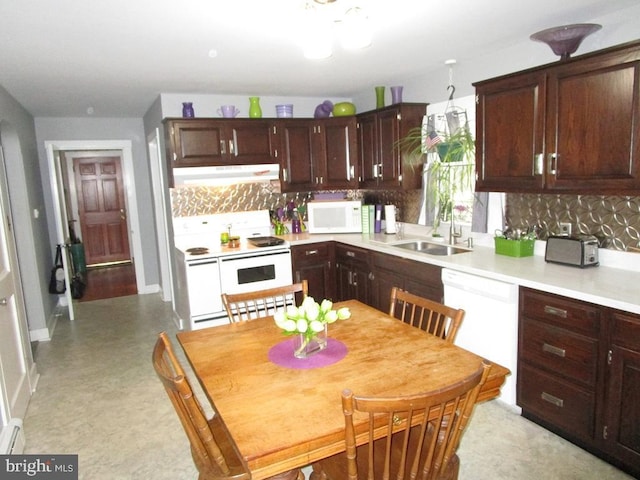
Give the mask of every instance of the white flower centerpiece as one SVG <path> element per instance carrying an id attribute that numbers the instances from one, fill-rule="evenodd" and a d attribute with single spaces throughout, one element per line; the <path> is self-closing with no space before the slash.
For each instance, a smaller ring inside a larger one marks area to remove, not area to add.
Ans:
<path id="1" fill-rule="evenodd" d="M 288 335 L 294 335 L 294 356 L 298 358 L 305 358 L 326 348 L 327 344 L 327 325 L 336 321 L 350 318 L 351 313 L 348 307 L 333 310 L 333 302 L 324 298 L 320 305 L 312 297 L 306 296 L 300 306 L 289 306 L 284 310 L 280 310 L 274 314 L 275 324 Z"/>

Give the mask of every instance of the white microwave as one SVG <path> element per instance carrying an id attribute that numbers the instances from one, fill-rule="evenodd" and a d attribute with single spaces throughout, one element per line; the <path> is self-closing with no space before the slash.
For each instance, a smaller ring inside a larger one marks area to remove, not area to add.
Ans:
<path id="1" fill-rule="evenodd" d="M 362 233 L 362 201 L 352 201 L 342 200 L 340 201 L 313 201 L 307 203 L 308 227 L 308 233 Z"/>

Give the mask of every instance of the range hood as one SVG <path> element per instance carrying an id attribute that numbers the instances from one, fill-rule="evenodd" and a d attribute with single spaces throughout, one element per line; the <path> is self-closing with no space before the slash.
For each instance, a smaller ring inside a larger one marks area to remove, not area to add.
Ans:
<path id="1" fill-rule="evenodd" d="M 187 185 L 194 186 L 198 185 L 209 186 L 219 186 L 243 183 L 249 183 L 266 182 L 279 179 L 279 164 L 255 164 L 251 165 L 233 165 L 217 166 L 195 167 L 179 167 L 173 169 L 174 183 L 175 187 Z"/>

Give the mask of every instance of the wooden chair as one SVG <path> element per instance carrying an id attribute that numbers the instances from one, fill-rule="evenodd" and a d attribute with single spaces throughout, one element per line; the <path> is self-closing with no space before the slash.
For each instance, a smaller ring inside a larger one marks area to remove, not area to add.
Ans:
<path id="1" fill-rule="evenodd" d="M 389 315 L 439 337 L 451 343 L 454 343 L 456 335 L 465 315 L 465 311 L 461 309 L 456 309 L 428 299 L 412 294 L 397 287 L 393 287 L 391 293 L 390 308 Z"/>
<path id="2" fill-rule="evenodd" d="M 236 480 L 251 479 L 251 473 L 245 461 L 219 415 L 215 414 L 211 419 L 207 420 L 200 403 L 195 395 L 182 367 L 176 357 L 166 332 L 161 332 L 153 351 L 152 362 L 158 376 L 162 382 L 173 405 L 190 442 L 193 460 L 199 472 L 198 480 Z M 289 480 L 304 480 L 304 476 L 300 470 L 293 470 L 270 479 Z"/>
<path id="3" fill-rule="evenodd" d="M 287 305 L 294 305 L 308 295 L 308 285 L 307 280 L 302 280 L 301 282 L 286 286 L 244 293 L 234 294 L 222 294 L 222 301 L 231 322 L 243 321 L 273 315 L 276 309 L 281 308 Z M 295 293 L 301 293 L 302 298 L 296 299 Z"/>
<path id="4" fill-rule="evenodd" d="M 466 379 L 446 388 L 424 393 L 395 397 L 363 397 L 355 395 L 348 389 L 342 392 L 342 403 L 345 419 L 345 436 L 346 452 L 330 457 L 315 464 L 312 479 L 328 480 L 389 479 L 454 480 L 458 478 L 459 459 L 456 453 L 463 432 L 473 411 L 478 394 L 488 375 L 491 366 L 485 364 Z M 364 415 L 368 417 L 367 429 L 354 429 L 354 417 Z M 362 445 L 356 447 L 356 435 Z M 362 434 L 366 437 L 362 443 Z"/>

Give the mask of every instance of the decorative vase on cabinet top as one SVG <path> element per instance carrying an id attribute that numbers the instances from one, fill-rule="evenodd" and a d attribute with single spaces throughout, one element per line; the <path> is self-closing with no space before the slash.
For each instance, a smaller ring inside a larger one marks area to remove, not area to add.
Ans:
<path id="1" fill-rule="evenodd" d="M 249 97 L 250 104 L 249 113 L 249 117 L 252 118 L 262 118 L 262 110 L 259 102 L 260 98 L 258 97 Z"/>
<path id="2" fill-rule="evenodd" d="M 192 118 L 195 116 L 192 102 L 183 102 L 182 113 L 183 118 Z"/>

